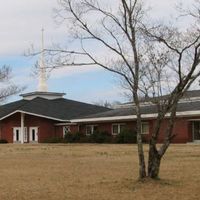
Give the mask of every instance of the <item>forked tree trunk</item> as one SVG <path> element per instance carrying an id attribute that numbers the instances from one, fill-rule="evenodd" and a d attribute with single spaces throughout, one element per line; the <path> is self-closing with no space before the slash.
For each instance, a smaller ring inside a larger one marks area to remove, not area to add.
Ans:
<path id="1" fill-rule="evenodd" d="M 136 106 L 137 120 L 137 126 L 136 124 L 137 130 L 137 142 L 138 150 L 139 166 L 139 179 L 144 179 L 146 176 L 146 168 L 144 156 L 143 144 L 142 140 L 141 129 L 141 117 L 139 104 L 138 97 L 136 96 L 133 98 L 137 100 L 135 102 Z"/>
<path id="2" fill-rule="evenodd" d="M 149 154 L 148 167 L 148 177 L 153 178 L 151 179 L 155 179 L 159 178 L 159 174 L 160 168 L 161 159 L 160 155 L 159 155 L 157 150 L 154 145 L 152 145 L 150 144 Z"/>

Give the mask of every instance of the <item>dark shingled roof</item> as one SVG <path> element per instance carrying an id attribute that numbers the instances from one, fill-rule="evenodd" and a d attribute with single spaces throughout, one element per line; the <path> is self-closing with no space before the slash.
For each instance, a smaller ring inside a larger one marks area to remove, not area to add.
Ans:
<path id="1" fill-rule="evenodd" d="M 31 100 L 21 100 L 11 103 L 0 106 L 0 119 L 7 116 L 12 113 L 18 110 L 27 113 L 44 116 L 44 117 L 49 118 L 55 119 L 58 121 L 67 121 L 79 119 L 97 118 L 106 117 L 110 117 L 127 116 L 136 114 L 134 107 L 135 106 L 123 107 L 115 109 L 110 109 L 103 107 L 85 103 L 75 101 L 62 98 L 50 100 L 38 97 Z M 200 98 L 195 100 L 182 102 L 178 104 L 177 112 L 194 111 L 200 110 Z M 154 105 L 143 105 L 141 108 L 141 114 L 153 114 L 157 113 L 157 107 Z M 195 97 L 200 97 L 200 90 L 196 90 L 194 91 L 188 91 L 186 95 L 190 98 Z"/>
<path id="2" fill-rule="evenodd" d="M 189 90 L 188 92 L 187 90 L 181 99 L 187 99 L 185 100 L 189 99 L 188 100 L 192 98 L 200 98 L 200 90 Z M 164 95 L 160 97 L 153 97 L 155 98 L 147 97 L 145 99 L 145 97 L 140 100 L 142 102 L 150 102 L 154 99 L 158 98 L 162 100 L 163 100 L 169 97 L 169 95 Z M 123 105 L 129 104 L 133 104 L 133 102 L 129 102 L 122 104 Z"/>
<path id="3" fill-rule="evenodd" d="M 136 115 L 136 113 L 133 105 L 129 107 L 124 107 L 101 113 L 99 113 L 91 115 L 85 117 L 85 119 L 90 118 L 94 118 L 109 117 L 126 116 L 132 115 Z M 177 112 L 193 111 L 200 110 L 200 101 L 196 101 L 192 102 L 192 101 L 190 102 L 183 102 L 178 104 Z M 153 114 L 157 113 L 157 109 L 155 105 L 146 105 L 141 107 L 141 113 L 144 114 Z"/>
<path id="4" fill-rule="evenodd" d="M 0 118 L 2 118 L 18 110 L 38 115 L 40 115 L 44 116 L 48 118 L 55 118 L 61 121 L 68 121 L 73 118 L 74 119 L 93 114 L 98 113 L 104 112 L 112 109 L 110 109 L 103 107 L 85 103 L 80 102 L 66 99 L 62 98 L 51 100 L 50 100 L 43 98 L 38 97 L 31 100 L 21 100 L 11 103 L 0 106 Z"/>

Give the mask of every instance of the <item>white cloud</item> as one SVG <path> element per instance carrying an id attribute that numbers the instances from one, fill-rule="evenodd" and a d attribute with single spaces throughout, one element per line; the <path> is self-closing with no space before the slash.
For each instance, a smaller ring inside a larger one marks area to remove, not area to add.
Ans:
<path id="1" fill-rule="evenodd" d="M 30 46 L 32 43 L 38 49 L 40 45 L 41 35 L 41 29 L 43 25 L 45 29 L 45 45 L 49 46 L 53 43 L 59 42 L 63 41 L 66 36 L 67 26 L 58 26 L 54 23 L 53 14 L 54 16 L 53 9 L 58 7 L 57 0 L 0 0 L 0 45 L 1 43 L 0 53 L 1 57 L 6 56 L 18 56 L 23 54 Z M 175 7 L 173 6 L 179 1 L 175 0 L 162 1 L 154 0 L 147 0 L 148 4 L 151 6 L 154 11 L 154 15 L 162 16 L 163 17 L 168 15 L 170 19 L 171 10 Z M 75 74 L 79 74 L 86 73 L 90 71 L 95 71 L 100 69 L 96 67 L 81 67 L 71 68 L 73 67 L 68 67 L 53 71 L 50 79 L 56 79 L 61 78 L 67 76 L 72 76 Z M 17 69 L 15 73 L 16 76 L 14 80 L 16 83 L 21 82 L 31 87 L 32 87 L 33 83 L 35 84 L 35 79 L 30 77 L 31 70 L 31 66 L 27 67 L 19 67 L 20 71 Z M 116 93 L 116 100 L 119 94 L 116 90 L 108 91 L 105 87 L 105 90 L 96 93 L 92 98 L 97 97 L 98 93 L 101 93 L 100 97 L 104 96 L 108 98 L 112 98 Z M 98 52 L 99 48 L 94 47 L 94 51 L 101 55 L 105 52 Z M 187 0 L 187 2 L 182 0 L 185 4 L 185 2 L 189 5 L 194 0 Z M 114 2 L 116 6 L 116 0 L 115 0 L 110 0 L 110 2 Z M 107 2 L 107 0 L 103 0 L 101 1 Z M 9 65 L 9 59 L 8 62 Z"/>
<path id="2" fill-rule="evenodd" d="M 32 44 L 36 45 L 40 44 L 41 33 L 40 31 L 42 26 L 44 26 L 46 30 L 46 43 L 49 44 L 55 40 L 59 41 L 59 37 L 61 36 L 61 32 L 63 33 L 62 27 L 58 28 L 54 22 L 53 17 L 53 10 L 57 5 L 57 0 L 5 0 L 7 1 L 0 0 L 0 25 L 1 29 L 0 34 L 0 41 L 1 45 L 0 54 L 3 55 L 20 55 Z"/>
<path id="3" fill-rule="evenodd" d="M 61 41 L 65 36 L 66 27 L 62 26 L 58 27 L 54 22 L 53 15 L 54 17 L 53 9 L 59 6 L 57 0 L 5 0 L 0 0 L 0 42 L 1 46 L 0 51 L 0 55 L 20 55 L 32 44 L 36 45 L 36 46 L 40 44 L 40 31 L 42 26 L 44 26 L 46 31 L 46 38 L 45 39 L 48 46 L 53 42 Z M 177 0 L 162 1 L 154 0 L 150 0 L 146 2 L 151 5 L 156 14 L 162 15 L 167 15 L 177 2 Z M 190 4 L 194 0 L 189 0 L 185 3 Z"/>
<path id="4" fill-rule="evenodd" d="M 58 1 L 56 0 L 0 0 L 0 42 L 1 46 L 0 51 L 0 55 L 20 55 L 32 44 L 38 46 L 40 43 L 40 31 L 42 26 L 44 26 L 46 31 L 45 34 L 46 38 L 45 39 L 47 45 L 49 45 L 53 42 L 61 41 L 65 36 L 66 31 L 67 31 L 65 26 L 57 26 L 54 22 L 53 16 L 56 14 L 53 11 L 53 9 L 58 7 Z M 154 0 L 150 0 L 146 2 L 151 5 L 156 14 L 162 15 L 167 15 L 177 2 L 177 0 L 162 1 Z M 191 3 L 194 0 L 188 0 L 187 4 Z"/>

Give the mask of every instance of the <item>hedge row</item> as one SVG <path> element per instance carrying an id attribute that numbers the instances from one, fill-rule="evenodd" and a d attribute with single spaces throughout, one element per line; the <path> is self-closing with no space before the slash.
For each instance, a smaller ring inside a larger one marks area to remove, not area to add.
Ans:
<path id="1" fill-rule="evenodd" d="M 110 135 L 108 132 L 94 132 L 93 134 L 89 135 L 85 135 L 79 132 L 75 133 L 69 133 L 64 137 L 66 138 L 60 138 L 54 137 L 56 138 L 50 138 L 45 141 L 45 143 L 136 143 L 137 138 L 136 134 L 137 133 L 130 130 L 123 130 L 121 133 L 115 136 Z"/>

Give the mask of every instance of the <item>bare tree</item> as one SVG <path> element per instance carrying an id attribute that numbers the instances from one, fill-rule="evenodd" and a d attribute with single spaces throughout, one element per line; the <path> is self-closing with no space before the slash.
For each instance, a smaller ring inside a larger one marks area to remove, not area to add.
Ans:
<path id="1" fill-rule="evenodd" d="M 72 49 L 57 46 L 52 49 L 45 50 L 50 57 L 49 64 L 53 68 L 68 66 L 92 66 L 97 65 L 122 77 L 131 91 L 135 107 L 137 118 L 137 136 L 139 167 L 139 179 L 147 177 L 158 178 L 161 160 L 175 135 L 173 134 L 174 120 L 176 116 L 177 105 L 179 100 L 184 94 L 195 80 L 199 77 L 200 73 L 199 65 L 200 61 L 200 32 L 198 26 L 194 26 L 189 30 L 180 30 L 176 27 L 161 24 L 157 25 L 150 25 L 149 21 L 148 10 L 142 0 L 118 0 L 115 5 L 109 3 L 109 1 L 87 0 L 59 0 L 60 10 L 57 11 L 57 16 L 63 22 L 67 21 L 70 33 L 74 40 L 79 42 L 79 47 Z M 148 166 L 146 170 L 141 133 L 141 112 L 140 99 L 141 95 L 151 100 L 157 108 L 157 117 L 153 132 L 150 140 L 149 149 Z M 165 119 L 167 114 L 169 117 L 168 124 L 163 144 L 159 149 L 157 146 L 158 137 L 161 131 L 161 124 Z M 191 14 L 195 19 L 195 23 L 198 23 L 199 10 L 198 9 Z M 94 48 L 98 47 L 101 51 L 95 54 Z M 104 57 L 100 52 L 105 52 Z"/>
<path id="2" fill-rule="evenodd" d="M 99 101 L 93 102 L 93 104 L 99 106 L 103 106 L 107 108 L 112 108 L 112 103 L 108 102 L 110 101 L 104 100 L 106 101 L 101 100 Z"/>
<path id="3" fill-rule="evenodd" d="M 9 97 L 22 91 L 25 88 L 22 88 L 16 85 L 10 81 L 12 77 L 11 75 L 12 73 L 11 68 L 8 66 L 5 65 L 0 68 L 0 81 L 1 85 L 0 90 L 0 102 L 3 102 L 5 100 Z"/>
<path id="4" fill-rule="evenodd" d="M 107 108 L 114 108 L 122 103 L 118 102 L 120 101 L 116 101 L 110 102 L 106 100 L 105 101 L 103 100 L 98 100 L 100 101 L 93 102 L 93 104 L 99 106 L 103 106 Z"/>

